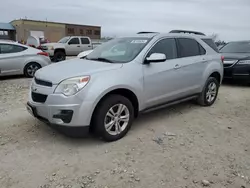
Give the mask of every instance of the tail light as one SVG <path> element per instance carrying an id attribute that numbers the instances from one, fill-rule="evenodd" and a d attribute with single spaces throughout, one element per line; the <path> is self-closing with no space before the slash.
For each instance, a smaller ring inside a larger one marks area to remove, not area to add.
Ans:
<path id="1" fill-rule="evenodd" d="M 221 56 L 221 62 L 224 63 L 224 61 L 225 57 L 223 56 Z"/>
<path id="2" fill-rule="evenodd" d="M 37 55 L 49 56 L 49 54 L 45 52 L 41 52 L 37 53 Z"/>

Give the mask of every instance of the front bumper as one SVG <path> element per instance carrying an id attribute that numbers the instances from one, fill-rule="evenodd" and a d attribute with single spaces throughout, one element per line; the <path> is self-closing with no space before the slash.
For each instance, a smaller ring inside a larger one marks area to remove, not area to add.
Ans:
<path id="1" fill-rule="evenodd" d="M 93 109 L 93 103 L 89 101 L 84 101 L 76 96 L 67 97 L 62 94 L 54 94 L 53 92 L 56 86 L 48 87 L 38 85 L 33 82 L 31 87 L 34 92 L 30 91 L 27 106 L 28 111 L 35 117 L 44 122 L 55 125 L 67 127 L 86 127 L 90 125 Z"/>
<path id="2" fill-rule="evenodd" d="M 238 79 L 243 80 L 250 81 L 250 65 L 238 65 L 236 64 L 230 67 L 224 67 L 224 78 L 227 79 Z"/>
<path id="3" fill-rule="evenodd" d="M 50 57 L 53 57 L 54 55 L 54 50 L 48 50 L 50 49 L 46 50 L 43 49 L 41 50 L 49 54 Z"/>

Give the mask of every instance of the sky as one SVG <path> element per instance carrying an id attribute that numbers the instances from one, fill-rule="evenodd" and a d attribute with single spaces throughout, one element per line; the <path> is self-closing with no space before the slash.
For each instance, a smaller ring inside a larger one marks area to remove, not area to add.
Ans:
<path id="1" fill-rule="evenodd" d="M 102 36 L 119 36 L 131 34 L 141 31 L 147 31 L 168 32 L 174 29 L 181 29 L 201 31 L 209 35 L 214 33 L 219 35 L 217 39 L 229 41 L 250 39 L 250 0 L 70 0 L 1 0 L 0 13 L 0 22 L 9 22 L 15 19 L 25 18 L 29 19 L 44 20 L 59 22 L 75 23 L 76 24 L 97 25 L 102 27 Z"/>

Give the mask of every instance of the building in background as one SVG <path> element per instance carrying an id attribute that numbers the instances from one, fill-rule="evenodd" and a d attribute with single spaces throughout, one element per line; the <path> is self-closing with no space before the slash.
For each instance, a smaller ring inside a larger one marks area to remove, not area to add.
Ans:
<path id="1" fill-rule="evenodd" d="M 10 22 L 14 27 L 16 31 L 16 40 L 19 41 L 26 41 L 28 37 L 28 36 L 33 35 L 31 36 L 41 37 L 41 36 L 47 39 L 51 42 L 56 42 L 60 40 L 62 38 L 66 36 L 87 36 L 91 38 L 92 39 L 100 39 L 101 37 L 101 27 L 99 26 L 95 26 L 81 25 L 65 23 L 61 23 L 45 21 L 41 21 L 24 19 L 19 19 L 21 20 L 14 20 Z"/>
<path id="2" fill-rule="evenodd" d="M 15 41 L 16 39 L 16 31 L 14 27 L 9 23 L 0 23 L 0 39 L 11 40 Z"/>

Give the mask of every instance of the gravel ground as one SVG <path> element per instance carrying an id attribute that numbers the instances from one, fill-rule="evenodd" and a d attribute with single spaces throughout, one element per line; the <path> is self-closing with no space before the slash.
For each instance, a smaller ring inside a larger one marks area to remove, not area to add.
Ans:
<path id="1" fill-rule="evenodd" d="M 27 113 L 24 105 L 27 99 L 27 94 L 30 80 L 22 78 L 8 78 L 0 81 L 0 117 L 1 121 L 0 138 L 0 188 L 82 188 L 86 187 L 107 188 L 126 188 L 131 187 L 148 188 L 195 188 L 199 187 L 230 188 L 239 188 L 250 187 L 250 139 L 249 135 L 250 129 L 250 118 L 249 114 L 250 106 L 250 88 L 245 86 L 226 85 L 221 87 L 218 99 L 214 106 L 206 108 L 197 106 L 191 103 L 186 103 L 140 116 L 126 137 L 119 141 L 111 143 L 104 143 L 96 138 L 74 139 L 66 137 L 35 119 Z"/>

